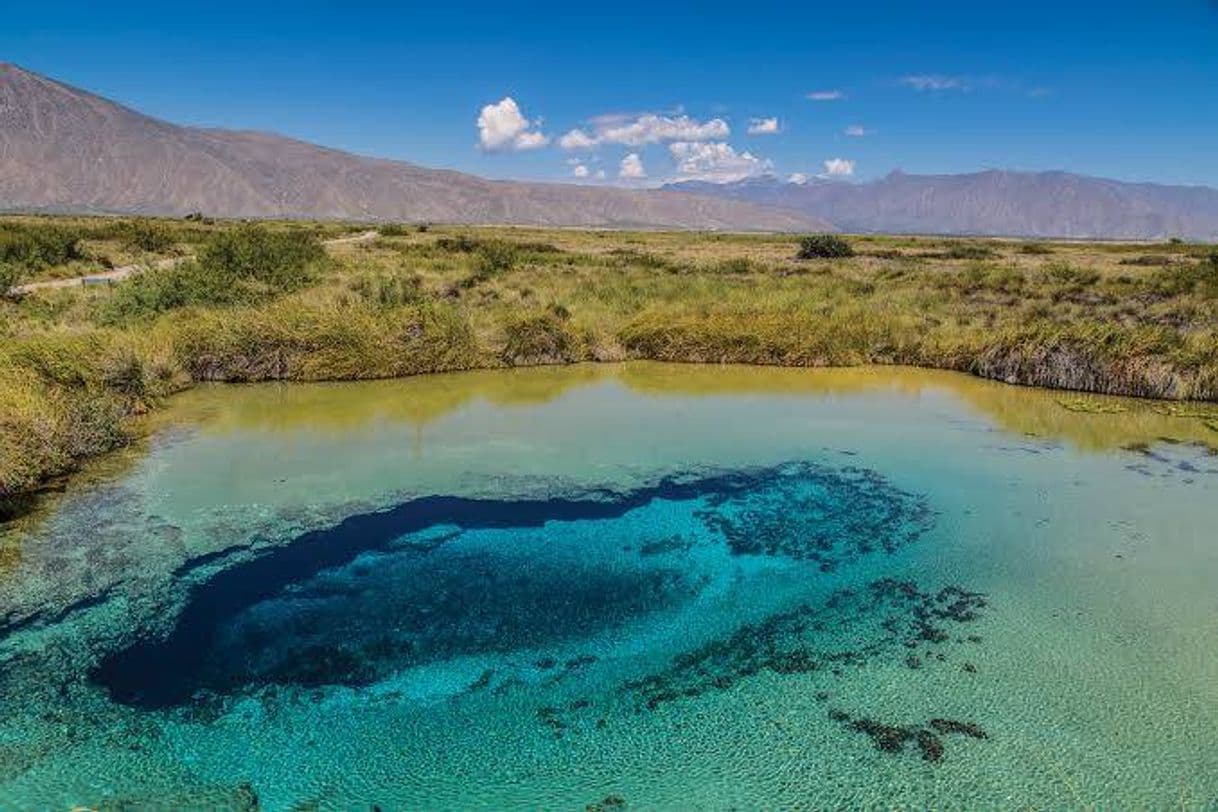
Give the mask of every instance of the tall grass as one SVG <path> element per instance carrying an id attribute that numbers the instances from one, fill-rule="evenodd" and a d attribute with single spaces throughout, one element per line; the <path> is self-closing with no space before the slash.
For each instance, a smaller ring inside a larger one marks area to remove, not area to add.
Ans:
<path id="1" fill-rule="evenodd" d="M 810 264 L 793 262 L 791 238 L 551 232 L 531 241 L 508 229 L 425 234 L 402 228 L 370 245 L 326 256 L 317 240 L 322 226 L 180 224 L 211 231 L 196 260 L 162 271 L 146 271 L 110 290 L 71 290 L 0 302 L 0 499 L 14 499 L 73 467 L 81 459 L 128 441 L 132 416 L 156 407 L 168 394 L 198 381 L 304 381 L 382 378 L 469 368 L 631 358 L 694 362 L 799 365 L 907 364 L 964 371 L 1014 383 L 1156 397 L 1218 399 L 1218 261 L 1190 247 L 1167 266 L 1120 266 L 1127 248 L 1056 244 L 1051 255 L 1013 250 L 1001 257 L 993 243 L 977 243 L 990 259 L 935 262 L 926 248 L 967 258 L 969 242 L 852 237 L 860 256 Z M 73 225 L 81 234 L 128 233 L 118 220 Z"/>

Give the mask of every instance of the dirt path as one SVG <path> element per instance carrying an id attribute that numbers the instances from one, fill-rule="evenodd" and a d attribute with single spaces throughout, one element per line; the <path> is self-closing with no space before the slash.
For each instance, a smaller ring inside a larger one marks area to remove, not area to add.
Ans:
<path id="1" fill-rule="evenodd" d="M 71 287 L 104 284 L 112 284 L 123 280 L 150 267 L 158 270 L 172 267 L 194 256 L 184 256 L 158 260 L 150 264 L 135 264 L 123 266 L 99 273 L 76 277 L 23 284 L 11 289 L 10 295 L 22 295 L 41 290 L 61 289 Z M 329 246 L 367 242 L 373 240 L 380 234 L 374 230 L 369 230 L 356 235 L 323 241 L 322 245 Z"/>

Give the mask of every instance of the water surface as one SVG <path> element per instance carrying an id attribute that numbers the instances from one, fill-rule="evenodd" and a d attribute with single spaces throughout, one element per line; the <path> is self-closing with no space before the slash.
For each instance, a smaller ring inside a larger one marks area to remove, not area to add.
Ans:
<path id="1" fill-rule="evenodd" d="M 1218 525 L 1218 417 L 1209 409 L 1018 389 L 954 375 L 901 369 L 796 370 L 632 364 L 471 373 L 367 384 L 218 387 L 189 391 L 156 420 L 146 445 L 104 461 L 35 513 L 0 529 L 0 806 L 8 810 L 86 807 L 236 809 L 684 809 L 870 807 L 1218 807 L 1218 550 L 1212 529 Z"/>

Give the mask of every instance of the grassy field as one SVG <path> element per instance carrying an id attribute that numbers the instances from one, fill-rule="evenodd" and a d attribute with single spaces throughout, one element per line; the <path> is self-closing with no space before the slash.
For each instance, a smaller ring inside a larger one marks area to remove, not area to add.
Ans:
<path id="1" fill-rule="evenodd" d="M 1213 247 L 1179 243 L 1111 244 L 899 237 L 851 237 L 802 243 L 798 236 L 383 226 L 376 241 L 323 248 L 319 240 L 365 229 L 366 225 L 275 222 L 253 226 L 208 220 L 0 217 L 0 286 L 80 275 L 127 263 L 182 256 L 175 268 L 147 272 L 115 286 L 76 287 L 0 299 L 0 499 L 14 500 L 73 468 L 79 460 L 126 443 L 136 417 L 196 381 L 321 380 L 382 378 L 457 369 L 638 358 L 673 361 L 820 366 L 895 364 L 951 369 L 1020 384 L 1170 399 L 1218 400 L 1218 255 Z"/>

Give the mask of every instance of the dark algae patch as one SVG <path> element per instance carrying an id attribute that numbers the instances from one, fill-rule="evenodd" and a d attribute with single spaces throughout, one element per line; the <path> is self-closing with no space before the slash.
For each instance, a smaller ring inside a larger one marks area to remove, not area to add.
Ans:
<path id="1" fill-rule="evenodd" d="M 975 620 L 986 605 L 985 596 L 953 587 L 925 593 L 912 582 L 881 578 L 862 590 L 843 589 L 834 593 L 823 605 L 805 605 L 742 627 L 729 637 L 709 644 L 677 657 L 666 670 L 625 686 L 644 709 L 654 710 L 662 704 L 733 688 L 740 681 L 764 672 L 784 675 L 823 672 L 833 674 L 848 666 L 863 666 L 876 659 L 897 656 L 909 649 L 931 650 L 950 639 L 949 627 Z"/>
<path id="2" fill-rule="evenodd" d="M 846 729 L 869 737 L 877 749 L 890 754 L 899 754 L 907 752 L 907 744 L 918 751 L 924 761 L 935 762 L 942 760 L 945 751 L 943 736 L 963 736 L 974 739 L 988 739 L 988 734 L 976 723 L 937 718 L 924 725 L 904 725 L 887 723 L 864 717 L 854 717 L 841 710 L 830 711 L 830 718 L 842 724 Z"/>
<path id="3" fill-rule="evenodd" d="M 120 703 L 148 707 L 171 707 L 274 685 L 306 687 L 367 685 L 414 666 L 461 656 L 543 649 L 585 638 L 694 598 L 705 583 L 684 555 L 696 544 L 725 545 L 730 556 L 761 555 L 815 562 L 828 572 L 871 553 L 892 553 L 928 529 L 933 517 L 924 500 L 895 487 L 873 472 L 798 462 L 768 468 L 676 476 L 626 492 L 594 492 L 549 499 L 508 500 L 431 496 L 410 500 L 388 510 L 353 516 L 330 528 L 314 531 L 221 571 L 191 589 L 171 629 L 146 635 L 103 658 L 90 675 Z M 551 528 L 604 521 L 601 535 L 623 532 L 613 523 L 654 503 L 690 503 L 703 524 L 704 537 L 630 538 L 639 551 L 632 566 L 539 541 Z M 596 654 L 529 659 L 536 669 L 569 674 L 594 664 Z M 779 647 L 755 667 L 794 672 L 810 667 L 801 651 Z M 927 612 L 948 611 L 957 595 L 929 602 Z M 512 543 L 479 541 L 479 534 L 509 533 Z M 777 632 L 800 620 L 776 618 Z M 748 542 L 748 526 L 754 525 L 762 541 Z"/>
<path id="4" fill-rule="evenodd" d="M 933 524 L 933 513 L 925 502 L 897 488 L 879 474 L 866 468 L 827 469 L 811 484 L 796 471 L 775 479 L 774 487 L 723 495 L 703 515 L 707 524 L 723 534 L 734 554 L 782 556 L 819 563 L 826 571 L 878 550 L 890 553 L 924 533 Z"/>
<path id="5" fill-rule="evenodd" d="M 982 594 L 955 587 L 923 592 L 914 582 L 887 578 L 871 582 L 863 589 L 836 590 L 823 604 L 807 604 L 744 626 L 725 639 L 716 640 L 674 658 L 666 669 L 623 685 L 620 691 L 635 701 L 636 713 L 656 712 L 668 704 L 693 700 L 708 694 L 730 691 L 743 681 L 765 674 L 781 677 L 808 676 L 835 681 L 847 668 L 857 669 L 901 657 L 901 653 L 911 649 L 924 650 L 928 665 L 947 661 L 942 645 L 952 639 L 953 627 L 979 620 L 988 603 Z M 989 738 L 977 723 L 937 717 L 922 725 L 892 724 L 832 707 L 827 716 L 851 732 L 867 735 L 882 752 L 897 754 L 916 749 L 927 762 L 939 762 L 945 755 L 944 737 Z M 560 737 L 574 725 L 574 718 L 551 706 L 539 709 L 539 719 Z M 814 700 L 823 704 L 831 699 L 830 691 L 816 690 Z M 572 706 L 571 711 L 592 705 L 586 701 Z"/>

